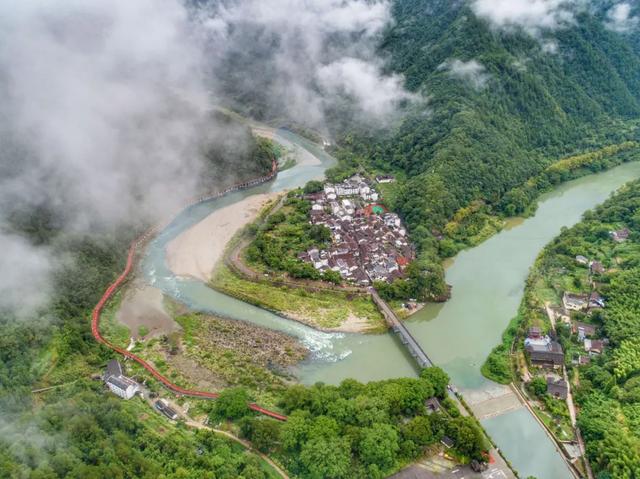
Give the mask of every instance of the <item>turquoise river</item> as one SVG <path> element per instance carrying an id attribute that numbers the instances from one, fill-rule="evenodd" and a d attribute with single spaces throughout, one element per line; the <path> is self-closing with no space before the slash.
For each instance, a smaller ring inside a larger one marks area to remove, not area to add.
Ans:
<path id="1" fill-rule="evenodd" d="M 453 297 L 446 303 L 428 305 L 409 319 L 407 326 L 433 361 L 447 371 L 456 387 L 462 392 L 492 387 L 492 383 L 481 375 L 480 368 L 488 353 L 500 340 L 501 334 L 519 306 L 529 268 L 544 245 L 557 236 L 562 228 L 576 223 L 584 212 L 600 203 L 623 184 L 640 176 L 640 163 L 629 163 L 600 174 L 592 175 L 564 184 L 541 198 L 535 216 L 518 222 L 476 247 L 459 253 L 446 271 L 447 282 L 453 286 Z M 175 277 L 168 268 L 165 259 L 165 248 L 169 241 L 204 218 L 217 208 L 233 204 L 246 196 L 267 191 L 280 191 L 301 186 L 311 179 L 321 178 L 325 169 L 335 161 L 314 144 L 289 132 L 277 130 L 275 140 L 321 160 L 314 165 L 298 165 L 284 171 L 271 183 L 185 208 L 149 245 L 142 266 L 146 278 L 149 283 L 193 309 L 253 323 L 285 332 L 299 338 L 313 353 L 310 359 L 297 366 L 295 373 L 302 383 L 339 383 L 343 378 L 352 377 L 362 381 L 416 375 L 414 363 L 392 334 L 370 335 L 320 332 L 216 292 L 198 280 Z M 519 410 L 482 421 L 483 425 L 523 478 L 532 475 L 540 479 L 565 479 L 571 476 L 551 441 L 526 409 Z"/>

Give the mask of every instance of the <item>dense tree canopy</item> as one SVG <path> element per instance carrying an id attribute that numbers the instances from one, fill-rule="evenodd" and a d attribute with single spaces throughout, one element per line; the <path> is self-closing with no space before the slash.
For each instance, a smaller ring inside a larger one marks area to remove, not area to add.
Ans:
<path id="1" fill-rule="evenodd" d="M 461 458 L 480 459 L 487 446 L 485 439 L 475 420 L 460 416 L 457 407 L 444 398 L 449 378 L 440 368 L 424 369 L 420 379 L 401 378 L 363 384 L 348 378 L 338 386 L 331 386 L 320 383 L 310 387 L 299 385 L 291 386 L 282 396 L 280 405 L 289 416 L 285 424 L 274 423 L 270 442 L 280 445 L 271 451 L 283 459 L 289 470 L 304 478 L 383 478 L 401 463 L 418 458 L 427 446 L 435 444 L 446 434 L 454 439 L 455 449 Z M 424 402 L 435 394 L 442 398 L 446 410 L 429 415 Z M 261 430 L 257 425 L 264 423 L 264 419 L 252 418 L 244 429 L 247 437 L 254 441 Z"/>

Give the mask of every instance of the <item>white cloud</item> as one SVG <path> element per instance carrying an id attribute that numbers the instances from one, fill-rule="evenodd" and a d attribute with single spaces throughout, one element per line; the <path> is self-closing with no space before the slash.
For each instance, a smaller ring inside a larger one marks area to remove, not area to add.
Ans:
<path id="1" fill-rule="evenodd" d="M 0 101 L 3 111 L 0 121 L 0 265 L 4 277 L 0 284 L 1 305 L 19 309 L 33 307 L 46 298 L 48 276 L 58 263 L 48 250 L 34 245 L 10 232 L 6 216 L 13 210 L 31 205 L 45 205 L 63 218 L 61 226 L 67 230 L 89 233 L 146 218 L 157 218 L 194 192 L 203 166 L 198 155 L 202 126 L 207 117 L 208 94 L 203 78 L 203 58 L 201 50 L 191 35 L 187 12 L 177 0 L 115 0 L 108 2 L 22 0 L 18 2 L 0 2 Z"/>
<path id="2" fill-rule="evenodd" d="M 572 22 L 574 17 L 571 7 L 577 4 L 579 0 L 474 0 L 472 7 L 476 15 L 489 21 L 496 28 L 521 28 L 530 34 L 537 36 L 544 30 L 554 30 Z"/>
<path id="3" fill-rule="evenodd" d="M 481 90 L 485 88 L 491 77 L 487 72 L 485 67 L 476 60 L 462 61 L 459 59 L 450 59 L 438 66 L 439 70 L 447 71 L 452 78 L 458 79 L 466 82 L 472 86 L 475 90 Z"/>
<path id="4" fill-rule="evenodd" d="M 37 248 L 20 236 L 9 234 L 0 234 L 0 272 L 0 309 L 9 309 L 19 318 L 25 317 L 46 300 L 50 291 L 49 277 L 53 270 L 55 262 L 47 248 Z"/>
<path id="5" fill-rule="evenodd" d="M 334 93 L 339 91 L 349 93 L 357 102 L 356 106 L 364 113 L 378 119 L 392 112 L 398 101 L 411 96 L 402 89 L 402 78 L 396 75 L 388 77 L 382 73 L 382 63 L 374 49 L 384 27 L 391 22 L 390 4 L 388 0 L 371 1 L 365 0 L 317 0 L 313 2 L 302 2 L 298 0 L 237 0 L 209 12 L 204 22 L 209 30 L 209 38 L 218 66 L 238 62 L 248 63 L 255 73 L 238 79 L 234 86 L 246 91 L 268 91 L 270 99 L 270 108 L 283 110 L 290 118 L 310 124 L 321 125 L 324 119 L 324 108 L 335 99 Z M 359 82 L 362 88 L 354 88 Z"/>
<path id="6" fill-rule="evenodd" d="M 365 114 L 377 117 L 381 117 L 392 112 L 398 101 L 414 99 L 416 97 L 404 90 L 402 77 L 398 75 L 381 76 L 378 67 L 374 64 L 355 58 L 344 58 L 320 67 L 317 72 L 318 81 L 322 90 L 329 95 L 334 95 L 344 93 L 355 99 L 357 103 Z"/>
<path id="7" fill-rule="evenodd" d="M 607 13 L 607 17 L 606 26 L 612 30 L 619 32 L 628 32 L 638 26 L 640 20 L 637 16 L 633 16 L 631 12 L 631 3 L 623 2 L 612 7 Z"/>

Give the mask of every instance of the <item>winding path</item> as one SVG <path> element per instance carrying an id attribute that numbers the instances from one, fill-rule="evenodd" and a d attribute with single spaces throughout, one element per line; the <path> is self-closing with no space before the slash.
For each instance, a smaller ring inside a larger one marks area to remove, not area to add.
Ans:
<path id="1" fill-rule="evenodd" d="M 173 383 L 159 372 L 149 363 L 133 353 L 110 342 L 102 336 L 99 329 L 102 310 L 107 302 L 124 282 L 132 269 L 137 251 L 137 247 L 145 241 L 151 234 L 160 228 L 154 227 L 130 245 L 125 268 L 119 276 L 106 290 L 99 301 L 93 309 L 91 327 L 94 338 L 99 342 L 122 355 L 135 361 L 148 371 L 169 390 L 179 395 L 208 399 L 215 399 L 219 397 L 219 393 L 185 389 Z M 273 160 L 271 172 L 266 176 L 253 180 L 235 185 L 217 194 L 201 197 L 191 202 L 188 206 L 201 202 L 221 197 L 231 192 L 257 185 L 269 181 L 277 175 L 277 163 Z M 281 421 L 286 421 L 287 417 L 276 412 L 263 408 L 255 403 L 249 403 L 248 407 L 257 412 Z"/>

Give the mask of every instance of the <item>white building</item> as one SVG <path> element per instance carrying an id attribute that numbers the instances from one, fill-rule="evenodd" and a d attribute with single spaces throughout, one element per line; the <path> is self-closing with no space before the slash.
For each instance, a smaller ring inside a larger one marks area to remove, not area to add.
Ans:
<path id="1" fill-rule="evenodd" d="M 111 360 L 107 365 L 104 377 L 105 383 L 113 393 L 122 398 L 127 400 L 132 398 L 140 389 L 140 387 L 137 382 L 123 375 L 122 367 L 117 360 Z"/>
<path id="2" fill-rule="evenodd" d="M 376 177 L 376 181 L 381 184 L 385 184 L 394 182 L 395 180 L 395 178 L 391 176 L 385 175 L 380 175 Z"/>

